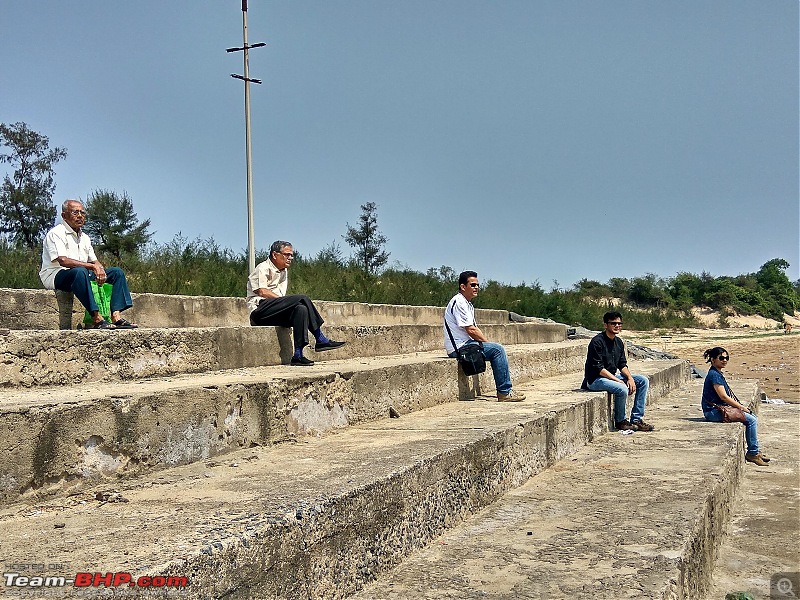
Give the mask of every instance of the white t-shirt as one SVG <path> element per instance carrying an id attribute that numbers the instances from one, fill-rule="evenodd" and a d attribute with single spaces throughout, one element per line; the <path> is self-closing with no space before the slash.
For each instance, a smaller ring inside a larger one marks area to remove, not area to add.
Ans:
<path id="1" fill-rule="evenodd" d="M 68 225 L 62 221 L 50 230 L 46 235 L 43 243 L 42 264 L 39 275 L 44 287 L 51 290 L 55 289 L 55 276 L 60 270 L 67 269 L 58 263 L 57 258 L 61 256 L 83 262 L 95 262 L 97 259 L 90 240 L 87 234 L 83 232 L 79 235 Z"/>
<path id="2" fill-rule="evenodd" d="M 466 331 L 464 327 L 475 325 L 474 307 L 461 293 L 457 293 L 448 303 L 444 316 L 444 321 L 449 327 L 458 349 L 472 339 Z M 443 326 L 444 344 L 447 353 L 449 354 L 457 350 L 453 346 L 448 333 L 447 327 Z"/>
<path id="3" fill-rule="evenodd" d="M 288 285 L 288 269 L 280 270 L 268 259 L 256 266 L 253 272 L 249 275 L 247 283 L 247 304 L 250 312 L 256 309 L 262 298 L 253 291 L 263 288 L 270 290 L 279 296 L 285 296 Z"/>

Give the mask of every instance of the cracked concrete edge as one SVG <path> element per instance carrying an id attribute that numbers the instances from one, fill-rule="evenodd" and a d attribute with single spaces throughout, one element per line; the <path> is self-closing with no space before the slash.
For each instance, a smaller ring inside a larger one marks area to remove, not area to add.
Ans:
<path id="1" fill-rule="evenodd" d="M 293 353 L 291 330 L 284 328 L 247 326 L 218 328 L 148 329 L 120 331 L 53 332 L 7 331 L 0 338 L 0 387 L 77 384 L 82 382 L 128 380 L 227 369 L 287 364 Z M 320 354 L 307 349 L 309 357 L 321 362 L 345 358 L 388 356 L 411 352 L 444 351 L 441 325 L 390 325 L 327 328 L 330 338 L 347 341 L 347 346 Z M 549 324 L 486 325 L 486 333 L 501 344 L 532 344 L 560 342 L 566 340 L 565 327 Z"/>
<path id="2" fill-rule="evenodd" d="M 706 499 L 703 512 L 697 516 L 690 538 L 683 550 L 679 563 L 680 576 L 675 590 L 671 584 L 665 588 L 662 596 L 663 600 L 678 600 L 702 598 L 711 586 L 715 561 L 724 538 L 726 529 L 731 517 L 735 497 L 743 477 L 745 465 L 744 428 L 740 432 L 731 438 L 731 444 L 723 462 L 721 475 L 717 479 Z M 757 381 L 751 381 L 749 386 L 750 392 L 746 403 L 756 414 L 760 405 L 761 389 Z M 747 380 L 740 380 L 736 386 L 740 389 L 747 384 Z"/>
<path id="3" fill-rule="evenodd" d="M 271 444 L 301 436 L 317 436 L 355 424 L 387 418 L 390 407 L 403 414 L 462 398 L 481 390 L 495 390 L 490 370 L 479 378 L 468 378 L 460 374 L 454 360 L 444 358 L 348 371 L 345 364 L 328 372 L 303 374 L 293 378 L 274 376 L 244 383 L 212 385 L 204 379 L 195 387 L 161 388 L 144 394 L 131 384 L 115 386 L 109 393 L 76 402 L 70 401 L 69 388 L 59 391 L 57 398 L 4 409 L 0 414 L 0 505 L 27 496 L 37 497 L 62 493 L 65 488 L 186 464 L 249 446 Z M 514 347 L 509 350 L 510 364 L 518 382 L 579 370 L 583 359 L 582 346 L 550 347 L 546 345 L 535 348 Z"/>

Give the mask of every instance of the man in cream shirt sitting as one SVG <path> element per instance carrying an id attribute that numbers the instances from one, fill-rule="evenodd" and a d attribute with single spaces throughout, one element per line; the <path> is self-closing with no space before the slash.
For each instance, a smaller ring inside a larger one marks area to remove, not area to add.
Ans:
<path id="1" fill-rule="evenodd" d="M 293 247 L 289 242 L 278 240 L 271 245 L 269 259 L 258 264 L 247 280 L 247 302 L 250 313 L 250 323 L 254 326 L 272 326 L 289 327 L 293 328 L 294 354 L 289 363 L 294 366 L 303 366 L 314 365 L 313 361 L 303 356 L 303 348 L 309 344 L 308 332 L 311 331 L 316 340 L 314 351 L 319 352 L 341 347 L 345 342 L 331 341 L 322 333 L 321 328 L 324 321 L 310 299 L 305 295 L 286 295 L 288 284 L 288 270 L 294 257 Z"/>

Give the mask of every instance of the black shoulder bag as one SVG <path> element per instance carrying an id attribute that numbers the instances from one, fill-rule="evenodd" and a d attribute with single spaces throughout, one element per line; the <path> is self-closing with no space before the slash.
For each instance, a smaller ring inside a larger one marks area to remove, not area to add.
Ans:
<path id="1" fill-rule="evenodd" d="M 466 343 L 461 347 L 456 349 L 456 358 L 465 375 L 470 376 L 480 374 L 486 370 L 486 362 L 482 352 L 482 345 L 480 341 L 476 344 Z M 445 325 L 454 348 L 456 347 L 453 335 L 445 318 Z M 452 313 L 454 306 L 454 302 L 449 308 Z"/>

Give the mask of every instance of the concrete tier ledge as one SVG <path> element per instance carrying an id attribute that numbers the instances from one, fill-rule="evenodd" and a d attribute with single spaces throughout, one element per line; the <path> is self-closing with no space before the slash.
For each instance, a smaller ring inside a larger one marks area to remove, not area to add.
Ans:
<path id="1" fill-rule="evenodd" d="M 479 377 L 463 377 L 454 360 L 444 357 L 442 351 L 371 359 L 330 361 L 309 367 L 267 367 L 233 370 L 123 383 L 88 383 L 81 385 L 8 390 L 0 398 L 0 503 L 12 500 L 22 493 L 53 494 L 68 486 L 123 476 L 134 476 L 150 470 L 194 462 L 232 450 L 320 434 L 355 424 L 386 418 L 391 407 L 402 415 L 441 403 L 495 391 L 490 369 Z M 582 342 L 567 342 L 507 347 L 513 381 L 520 382 L 580 370 L 586 353 Z"/>
<path id="2" fill-rule="evenodd" d="M 648 411 L 647 420 L 656 424 L 656 431 L 625 436 L 611 432 L 511 492 L 481 513 L 446 533 L 439 541 L 405 560 L 398 568 L 353 597 L 359 600 L 474 598 L 533 599 L 549 598 L 698 600 L 710 584 L 714 556 L 720 545 L 744 467 L 743 429 L 740 424 L 713 424 L 705 422 L 698 406 L 703 382 L 696 382 L 677 391 Z M 757 382 L 738 381 L 733 384 L 742 400 L 756 406 Z"/>
<path id="3" fill-rule="evenodd" d="M 0 511 L 0 552 L 7 564 L 30 562 L 32 557 L 45 557 L 49 563 L 66 563 L 66 572 L 130 572 L 136 577 L 144 575 L 187 576 L 191 585 L 179 595 L 186 598 L 344 598 L 449 528 L 608 430 L 609 404 L 605 395 L 570 391 L 581 382 L 578 373 L 538 381 L 526 402 L 516 405 L 481 401 L 443 404 L 399 418 L 351 427 L 339 434 L 271 448 L 255 448 L 234 452 L 222 460 L 206 461 L 172 469 L 90 495 L 61 498 L 26 511 L 14 505 Z M 675 361 L 642 365 L 663 384 L 653 386 L 652 398 L 657 401 L 660 391 L 686 382 L 685 364 Z M 652 443 L 652 438 L 633 436 L 634 445 Z M 167 591 L 148 590 L 148 597 L 167 597 Z M 64 597 L 71 590 L 52 590 L 52 597 Z M 713 432 L 733 432 L 723 426 Z"/>
<path id="4" fill-rule="evenodd" d="M 185 296 L 133 293 L 134 307 L 125 314 L 129 319 L 151 328 L 191 327 L 224 327 L 249 325 L 249 312 L 244 298 L 230 297 Z M 315 305 L 329 326 L 386 325 L 435 325 L 441 323 L 444 308 L 440 307 L 315 301 Z M 14 289 L 0 288 L 0 328 L 28 330 L 33 329 L 59 329 L 58 308 L 54 293 L 47 290 Z M 509 322 L 509 312 L 502 310 L 476 309 L 476 319 L 481 324 L 504 324 Z M 84 309 L 77 300 L 73 304 L 73 327 L 83 320 Z"/>
<path id="5" fill-rule="evenodd" d="M 109 331 L 6 331 L 0 335 L 0 387 L 74 384 L 93 381 L 121 381 L 236 368 L 288 364 L 293 351 L 291 329 L 247 326 L 218 328 L 148 329 Z M 443 338 L 441 325 L 397 325 L 385 326 L 331 327 L 325 330 L 331 338 L 346 341 L 347 346 L 319 354 L 307 349 L 307 355 L 316 361 L 393 355 L 403 353 L 442 350 Z M 489 338 L 504 344 L 530 344 L 562 341 L 566 339 L 566 327 L 560 324 L 526 324 L 484 325 Z"/>

